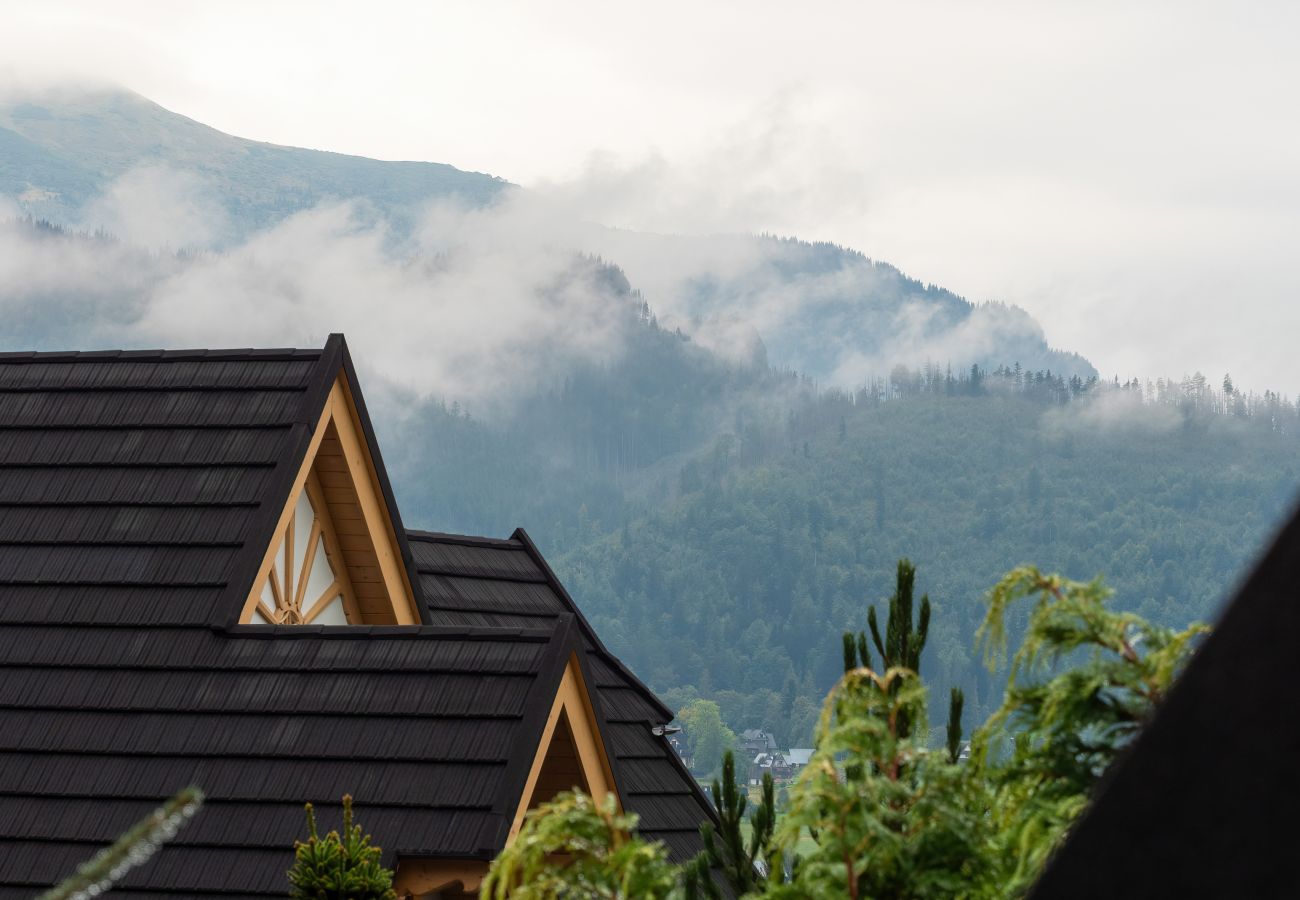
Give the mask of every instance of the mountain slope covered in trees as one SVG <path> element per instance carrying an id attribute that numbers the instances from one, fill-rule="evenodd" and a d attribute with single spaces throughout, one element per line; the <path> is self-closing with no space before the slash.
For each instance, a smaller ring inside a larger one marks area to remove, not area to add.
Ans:
<path id="1" fill-rule="evenodd" d="M 795 744 L 809 733 L 816 702 L 841 671 L 837 633 L 862 627 L 866 606 L 887 598 L 895 561 L 906 556 L 918 565 L 918 590 L 930 595 L 935 611 L 926 676 L 937 686 L 961 686 L 977 715 L 985 715 L 1002 685 L 973 657 L 972 636 L 985 611 L 985 593 L 1006 568 L 1028 562 L 1084 580 L 1104 574 L 1120 605 L 1171 627 L 1211 615 L 1293 499 L 1300 480 L 1300 420 L 1290 404 L 1247 417 L 1147 403 L 1113 385 L 1060 404 L 1019 391 L 915 395 L 883 401 L 834 395 L 811 399 L 782 422 L 742 440 L 730 433 L 680 470 L 677 494 L 668 502 L 639 512 L 604 534 L 583 521 L 547 536 L 561 545 L 556 565 L 613 649 L 680 704 L 699 696 L 717 699 L 733 729 L 764 727 Z"/>
<path id="2" fill-rule="evenodd" d="M 0 96 L 0 214 L 8 203 L 20 214 L 75 230 L 104 231 L 128 241 L 155 241 L 147 250 L 238 251 L 298 215 L 347 202 L 352 230 L 370 230 L 393 247 L 394 263 L 428 252 L 422 244 L 432 204 L 452 202 L 470 231 L 480 225 L 475 210 L 504 228 L 512 241 L 521 235 L 549 254 L 600 254 L 620 265 L 662 318 L 713 351 L 732 360 L 765 361 L 848 389 L 900 362 L 990 366 L 1014 358 L 1028 367 L 1087 377 L 1096 373 L 1083 357 L 1050 346 L 1040 326 L 1024 310 L 995 303 L 972 303 L 952 292 L 908 277 L 892 266 L 836 245 L 752 235 L 656 236 L 563 220 L 563 211 L 520 212 L 508 202 L 524 194 L 500 179 L 435 163 L 383 161 L 251 141 L 225 134 L 123 90 L 64 90 Z"/>
<path id="3" fill-rule="evenodd" d="M 381 333 L 403 330 L 419 351 L 456 313 L 457 290 L 488 311 L 482 329 L 513 317 L 538 325 L 464 353 L 475 374 L 518 373 L 486 404 L 449 390 L 411 390 L 447 368 L 417 355 L 390 382 L 379 376 L 387 357 L 357 352 L 370 399 L 406 522 L 413 527 L 498 535 L 527 526 L 611 647 L 673 703 L 715 698 L 732 728 L 768 727 L 787 745 L 805 742 L 820 698 L 839 672 L 838 634 L 862 626 L 865 606 L 888 595 L 897 558 L 910 557 L 936 610 L 926 675 L 938 687 L 963 686 L 974 716 L 986 715 L 1000 685 L 971 656 L 986 591 L 1003 571 L 1025 561 L 1081 579 L 1104 573 L 1122 605 L 1170 626 L 1209 615 L 1295 495 L 1300 479 L 1300 430 L 1295 403 L 1270 391 L 1248 394 L 1202 376 L 1138 383 L 1101 382 L 1086 359 L 1052 347 L 1027 313 L 997 304 L 976 304 L 845 248 L 758 236 L 674 237 L 587 230 L 577 246 L 533 240 L 540 223 L 509 218 L 499 180 L 426 164 L 385 163 L 242 142 L 133 98 L 82 98 L 0 109 L 0 194 L 32 215 L 76 227 L 82 213 L 144 168 L 162 164 L 204 180 L 247 245 L 164 251 L 23 220 L 0 223 L 0 334 L 7 349 L 86 347 L 89 340 L 127 344 L 148 326 L 175 345 L 210 345 L 212 328 L 231 329 L 231 303 L 255 318 L 237 343 L 312 344 L 323 331 L 358 328 L 386 315 Z M 465 246 L 408 243 L 395 251 L 385 239 L 423 216 L 420 201 L 456 194 L 507 220 L 489 253 L 471 245 L 484 220 L 465 219 Z M 364 199 L 366 213 L 309 215 L 325 194 Z M 328 304 L 319 269 L 345 276 Z M 600 335 L 591 345 L 561 342 L 586 328 Z"/>
<path id="4" fill-rule="evenodd" d="M 974 716 L 987 715 L 1003 684 L 973 655 L 973 633 L 985 613 L 985 593 L 1007 568 L 1026 562 L 1082 580 L 1104 575 L 1120 606 L 1172 627 L 1210 617 L 1294 498 L 1300 481 L 1300 417 L 1296 405 L 1275 394 L 1224 394 L 1199 378 L 1126 385 L 1027 372 L 1013 364 L 990 373 L 901 370 L 851 395 L 768 370 L 727 368 L 678 335 L 641 320 L 643 345 L 615 367 L 582 375 L 534 396 L 517 422 L 503 427 L 439 405 L 410 417 L 389 442 L 411 449 L 397 468 L 408 523 L 497 534 L 528 526 L 610 647 L 679 708 L 699 697 L 717 700 L 732 729 L 766 728 L 788 745 L 806 742 L 821 697 L 841 671 L 838 633 L 862 627 L 867 605 L 887 598 L 898 558 L 918 564 L 918 592 L 928 593 L 936 609 L 925 676 L 935 685 L 963 687 Z M 651 433 L 658 452 L 626 456 Z"/>

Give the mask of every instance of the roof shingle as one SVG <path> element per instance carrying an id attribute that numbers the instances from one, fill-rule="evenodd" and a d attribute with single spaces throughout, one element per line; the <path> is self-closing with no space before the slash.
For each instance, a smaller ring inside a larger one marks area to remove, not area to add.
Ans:
<path id="1" fill-rule="evenodd" d="M 691 859 L 703 849 L 698 826 L 714 816 L 711 804 L 664 737 L 652 734 L 652 727 L 670 722 L 674 715 L 604 647 L 522 529 L 508 539 L 475 538 L 426 532 L 407 532 L 431 620 L 445 625 L 536 626 L 567 614 L 575 615 L 583 634 L 587 668 L 606 723 L 605 736 L 625 808 L 640 817 L 640 832 L 649 839 L 663 841 L 676 861 Z"/>
<path id="2" fill-rule="evenodd" d="M 209 795 L 204 812 L 150 863 L 128 874 L 116 896 L 283 896 L 293 841 L 304 833 L 303 801 L 314 801 L 328 824 L 344 791 L 357 795 L 358 815 L 388 853 L 486 859 L 501 847 L 566 659 L 580 653 L 626 807 L 643 815 L 647 835 L 665 840 L 679 858 L 691 854 L 708 804 L 652 726 L 672 716 L 600 643 L 525 534 L 498 540 L 420 533 L 406 538 L 342 339 L 332 338 L 323 351 L 214 351 L 0 354 L 0 897 L 25 896 L 63 876 L 173 792 L 195 782 Z M 243 626 L 234 624 L 338 372 L 348 379 L 425 625 L 416 626 Z"/>

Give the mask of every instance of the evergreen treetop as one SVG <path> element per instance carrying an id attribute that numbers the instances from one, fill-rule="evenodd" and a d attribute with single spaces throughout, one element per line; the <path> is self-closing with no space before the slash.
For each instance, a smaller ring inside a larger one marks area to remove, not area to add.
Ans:
<path id="1" fill-rule="evenodd" d="M 295 864 L 287 873 L 291 886 L 290 896 L 296 900 L 397 900 L 393 885 L 393 873 L 381 864 L 382 850 L 372 845 L 370 835 L 364 835 L 361 826 L 353 822 L 352 796 L 344 794 L 342 832 L 332 830 L 323 838 L 319 836 L 314 808 L 310 802 L 305 805 L 309 839 L 295 843 Z"/>

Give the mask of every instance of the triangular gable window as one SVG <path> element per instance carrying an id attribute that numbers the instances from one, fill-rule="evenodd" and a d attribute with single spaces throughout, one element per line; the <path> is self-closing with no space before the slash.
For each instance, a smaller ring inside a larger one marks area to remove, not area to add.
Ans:
<path id="1" fill-rule="evenodd" d="M 507 838 L 507 845 L 514 840 L 522 826 L 526 813 L 560 793 L 577 787 L 602 803 L 614 789 L 614 781 L 597 722 L 576 655 L 571 655 L 553 703 Z M 488 863 L 472 860 L 415 858 L 400 860 L 394 883 L 399 896 L 456 897 L 477 895 L 488 869 Z"/>
<path id="2" fill-rule="evenodd" d="M 355 598 L 317 473 L 313 469 L 304 488 L 297 497 L 290 520 L 280 537 L 270 570 L 263 580 L 258 602 L 253 606 L 250 621 L 256 624 L 306 624 L 343 625 L 360 620 Z"/>
<path id="3" fill-rule="evenodd" d="M 354 407 L 341 375 L 330 394 L 300 470 L 241 617 L 241 622 L 256 624 L 411 624 L 419 621 L 388 512 Z"/>
<path id="4" fill-rule="evenodd" d="M 555 698 L 514 819 L 508 840 L 513 840 L 522 826 L 525 814 L 561 792 L 578 788 L 603 803 L 607 795 L 617 792 L 608 757 L 576 654 L 568 661 L 559 690 Z"/>

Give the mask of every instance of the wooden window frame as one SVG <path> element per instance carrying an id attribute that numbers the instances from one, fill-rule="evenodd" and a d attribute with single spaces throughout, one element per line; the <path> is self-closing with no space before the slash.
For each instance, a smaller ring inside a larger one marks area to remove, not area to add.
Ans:
<path id="1" fill-rule="evenodd" d="M 289 493 L 289 497 L 273 532 L 276 538 L 267 549 L 239 618 L 241 624 L 251 623 L 254 611 L 274 622 L 262 598 L 262 588 L 270 576 L 283 542 L 293 540 L 293 522 L 299 497 L 306 491 L 326 539 L 326 550 L 337 581 L 343 588 L 344 606 L 349 624 L 369 624 L 347 573 L 346 559 L 333 524 L 324 491 L 314 467 L 321 445 L 332 425 L 341 447 L 351 485 L 355 492 L 369 539 L 374 548 L 379 573 L 396 624 L 419 624 L 421 619 L 398 547 L 397 538 L 359 418 L 346 383 L 346 377 L 341 370 L 331 389 Z M 306 624 L 324 608 L 314 600 L 303 619 Z M 273 592 L 285 587 L 273 584 Z"/>

